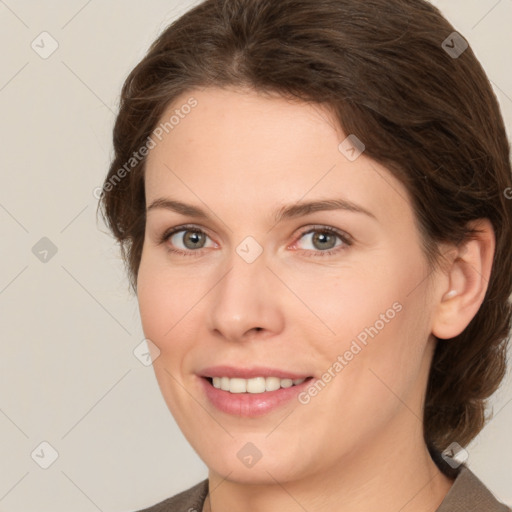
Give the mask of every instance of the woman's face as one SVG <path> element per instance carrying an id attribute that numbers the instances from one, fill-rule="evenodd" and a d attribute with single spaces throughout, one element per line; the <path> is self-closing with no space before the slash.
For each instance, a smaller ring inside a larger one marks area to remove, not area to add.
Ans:
<path id="1" fill-rule="evenodd" d="M 435 274 L 429 272 L 406 188 L 385 169 L 351 146 L 326 110 L 317 106 L 258 95 L 253 92 L 208 88 L 184 94 L 167 110 L 148 158 L 145 177 L 147 224 L 138 280 L 138 297 L 145 336 L 158 348 L 153 365 L 163 396 L 185 436 L 212 471 L 242 482 L 282 482 L 309 477 L 365 457 L 373 458 L 422 439 L 422 403 L 433 347 L 431 328 L 434 311 Z"/>

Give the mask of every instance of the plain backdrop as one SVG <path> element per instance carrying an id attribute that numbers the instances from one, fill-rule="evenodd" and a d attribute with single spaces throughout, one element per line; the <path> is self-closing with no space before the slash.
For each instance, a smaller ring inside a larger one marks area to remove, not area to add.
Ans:
<path id="1" fill-rule="evenodd" d="M 164 404 L 151 367 L 143 364 L 135 355 L 143 338 L 136 299 L 130 292 L 118 250 L 101 222 L 96 220 L 95 188 L 101 185 L 112 155 L 111 136 L 121 85 L 130 69 L 141 59 L 151 42 L 171 22 L 194 3 L 175 0 L 148 0 L 141 2 L 122 0 L 0 0 L 0 168 L 2 175 L 0 191 L 0 310 L 1 314 L 0 375 L 0 511 L 17 512 L 126 512 L 147 506 L 183 490 L 207 476 L 206 468 L 184 439 Z M 512 0 L 439 0 L 434 2 L 470 43 L 487 72 L 502 107 L 510 139 L 512 131 Z M 512 504 L 512 395 L 510 374 L 493 401 L 495 417 L 468 449 L 468 465 L 502 501 Z"/>

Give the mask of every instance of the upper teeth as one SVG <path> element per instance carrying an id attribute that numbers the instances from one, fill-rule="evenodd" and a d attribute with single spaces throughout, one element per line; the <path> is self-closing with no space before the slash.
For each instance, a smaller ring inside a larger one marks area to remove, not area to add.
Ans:
<path id="1" fill-rule="evenodd" d="M 277 377 L 257 377 L 248 379 L 223 377 L 213 377 L 213 385 L 215 388 L 234 393 L 260 393 L 277 390 L 281 388 L 288 388 L 294 385 L 298 385 L 305 381 L 305 379 L 281 379 Z"/>

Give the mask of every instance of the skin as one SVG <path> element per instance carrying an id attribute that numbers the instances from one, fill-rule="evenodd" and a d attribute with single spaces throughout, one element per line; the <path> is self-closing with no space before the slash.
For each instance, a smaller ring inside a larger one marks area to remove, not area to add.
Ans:
<path id="1" fill-rule="evenodd" d="M 187 439 L 208 466 L 211 493 L 204 510 L 289 511 L 429 511 L 437 508 L 453 483 L 436 468 L 424 444 L 421 418 L 428 373 L 437 337 L 450 338 L 462 331 L 476 313 L 484 297 L 494 249 L 493 230 L 485 219 L 477 224 L 483 232 L 461 248 L 442 246 L 447 261 L 441 270 L 432 271 L 426 261 L 407 189 L 387 170 L 363 154 L 350 162 L 337 147 L 347 137 L 324 107 L 257 94 L 254 90 L 205 88 L 186 92 L 170 105 L 162 120 L 193 96 L 199 104 L 148 153 L 145 180 L 147 206 L 160 198 L 174 199 L 204 209 L 209 218 L 198 218 L 162 208 L 149 209 L 137 287 L 144 334 L 154 343 L 154 369 L 163 397 Z M 220 412 L 205 398 L 197 373 L 207 366 L 227 364 L 241 367 L 270 366 L 320 378 L 366 327 L 371 327 L 396 302 L 403 308 L 306 406 L 295 400 L 259 418 L 240 417 Z M 275 223 L 272 212 L 298 201 L 344 198 L 369 211 L 371 215 L 345 210 L 318 211 Z M 161 243 L 160 238 L 167 229 L 190 223 L 207 233 L 203 249 L 184 245 L 182 232 Z M 329 255 L 311 236 L 328 226 L 350 235 L 350 246 L 335 236 L 329 239 L 339 252 Z M 264 251 L 250 264 L 235 252 L 240 243 L 251 235 Z M 263 455 L 253 468 L 242 464 L 236 453 L 250 441 Z M 188 251 L 188 255 L 177 254 L 171 249 Z"/>

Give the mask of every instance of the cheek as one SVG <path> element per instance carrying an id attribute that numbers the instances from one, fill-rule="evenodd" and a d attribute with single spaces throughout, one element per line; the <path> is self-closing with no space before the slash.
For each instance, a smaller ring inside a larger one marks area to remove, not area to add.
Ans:
<path id="1" fill-rule="evenodd" d="M 178 321 L 181 308 L 176 283 L 170 283 L 164 270 L 148 253 L 143 251 L 137 279 L 137 296 L 142 325 L 146 338 L 149 338 L 163 353 L 167 345 L 164 340 L 169 339 L 172 332 L 173 327 Z"/>
<path id="2" fill-rule="evenodd" d="M 157 347 L 153 349 L 158 356 L 153 360 L 153 369 L 164 399 L 173 415 L 179 417 L 182 410 L 187 410 L 179 402 L 179 386 L 176 379 L 181 380 L 180 368 L 187 348 L 187 339 L 181 338 L 179 343 L 175 342 L 177 333 L 182 326 L 180 320 L 186 313 L 185 306 L 178 290 L 180 289 L 175 280 L 171 283 L 170 279 L 158 261 L 147 254 L 143 254 L 139 268 L 137 283 L 137 294 L 139 309 L 144 335 Z"/>
<path id="3" fill-rule="evenodd" d="M 318 279 L 315 285 L 302 280 L 298 281 L 304 300 L 332 332 L 311 341 L 327 367 L 337 360 L 337 356 L 346 354 L 351 367 L 350 374 L 354 371 L 360 376 L 352 375 L 352 378 L 376 378 L 369 374 L 369 368 L 373 368 L 389 382 L 404 385 L 421 364 L 428 338 L 430 312 L 426 298 L 428 268 L 419 247 L 412 245 L 397 251 L 375 254 L 356 267 L 342 272 L 342 276 Z M 352 360 L 357 360 L 358 364 L 352 364 Z"/>
<path id="4" fill-rule="evenodd" d="M 142 325 L 145 336 L 158 346 L 162 350 L 161 343 L 166 331 L 172 327 L 172 319 L 169 315 L 165 315 L 164 311 L 172 311 L 172 305 L 169 298 L 164 291 L 146 272 L 142 279 L 138 279 L 138 288 L 137 295 Z"/>
<path id="5" fill-rule="evenodd" d="M 355 265 L 333 269 L 319 269 L 313 272 L 287 276 L 287 281 L 292 282 L 294 294 L 301 300 L 302 314 L 295 316 L 298 321 L 306 316 L 311 317 L 319 327 L 323 342 L 330 340 L 340 348 L 339 340 L 349 340 L 360 334 L 364 339 L 364 333 L 375 324 L 379 332 L 395 320 L 398 311 L 407 299 L 407 294 L 411 289 L 412 275 L 417 275 L 418 270 L 410 263 L 408 267 L 392 259 L 386 260 L 383 254 L 364 260 L 362 259 Z M 310 311 L 304 309 L 305 304 Z"/>
<path id="6" fill-rule="evenodd" d="M 139 268 L 137 280 L 137 295 L 143 328 L 148 338 L 150 333 L 157 342 L 169 338 L 175 325 L 178 325 L 198 300 L 201 292 L 199 278 L 184 267 L 180 268 L 172 268 L 167 260 L 163 251 L 144 248 Z"/>
<path id="7" fill-rule="evenodd" d="M 430 312 L 425 300 L 427 282 L 422 280 L 428 272 L 422 259 L 411 260 L 409 265 L 398 266 L 381 281 L 382 289 L 376 286 L 373 295 L 367 303 L 367 307 L 353 313 L 360 323 L 353 328 L 348 339 L 355 340 L 361 348 L 360 353 L 353 358 L 359 361 L 348 369 L 347 376 L 353 384 L 360 383 L 357 387 L 360 391 L 359 400 L 370 408 L 381 411 L 382 416 L 391 414 L 401 403 L 397 396 L 406 402 L 417 403 L 417 399 L 422 391 L 430 357 L 428 340 Z M 421 411 L 416 411 L 417 415 L 421 417 Z"/>

